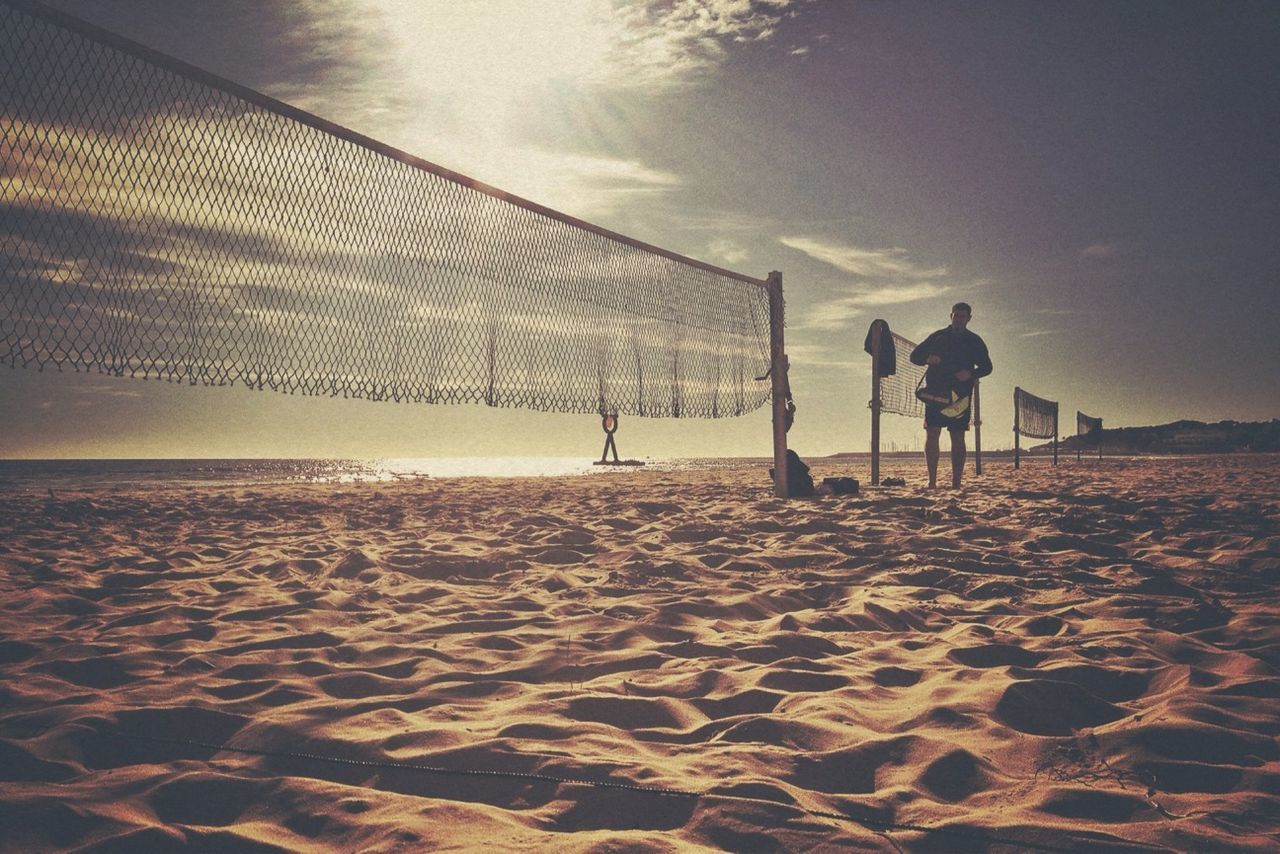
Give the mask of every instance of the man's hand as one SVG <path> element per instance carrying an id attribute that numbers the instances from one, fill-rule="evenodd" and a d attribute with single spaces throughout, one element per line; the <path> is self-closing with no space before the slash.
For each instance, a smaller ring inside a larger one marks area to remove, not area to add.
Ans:
<path id="1" fill-rule="evenodd" d="M 956 379 L 962 382 L 968 381 L 972 376 L 971 371 L 967 369 L 963 369 L 955 374 Z"/>
<path id="2" fill-rule="evenodd" d="M 926 364 L 930 366 L 935 366 L 941 363 L 941 357 L 935 354 L 936 355 L 931 355 L 926 359 Z"/>

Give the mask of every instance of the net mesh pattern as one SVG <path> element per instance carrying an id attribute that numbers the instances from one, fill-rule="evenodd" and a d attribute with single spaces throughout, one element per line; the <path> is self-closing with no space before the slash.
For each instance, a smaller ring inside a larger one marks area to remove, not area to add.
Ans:
<path id="1" fill-rule="evenodd" d="M 912 364 L 908 357 L 918 344 L 891 332 L 896 353 L 896 371 L 893 375 L 879 377 L 879 389 L 882 412 L 920 418 L 924 418 L 924 404 L 915 397 L 915 391 L 926 371 L 926 367 Z"/>
<path id="2" fill-rule="evenodd" d="M 1103 430 L 1103 422 L 1101 418 L 1095 418 L 1087 415 L 1077 410 L 1077 435 L 1095 437 Z"/>
<path id="3" fill-rule="evenodd" d="M 1026 437 L 1045 439 L 1057 436 L 1058 403 L 1038 397 L 1019 388 L 1015 388 L 1014 401 L 1016 416 L 1015 422 L 1017 431 Z"/>
<path id="4" fill-rule="evenodd" d="M 209 385 L 236 384 L 282 392 L 435 403 L 478 403 L 568 412 L 610 412 L 659 417 L 740 415 L 768 400 L 769 334 L 769 296 L 763 282 L 664 252 L 501 193 L 32 4 L 5 0 L 0 11 L 0 360 L 12 366 L 84 370 Z"/>

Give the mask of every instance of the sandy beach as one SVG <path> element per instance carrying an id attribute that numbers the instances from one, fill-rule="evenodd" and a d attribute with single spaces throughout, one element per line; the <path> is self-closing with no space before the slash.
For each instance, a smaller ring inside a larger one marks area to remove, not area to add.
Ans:
<path id="1" fill-rule="evenodd" d="M 573 478 L 425 479 L 401 483 L 106 486 L 77 492 L 17 489 L 0 494 L 0 843 L 4 851 L 550 850 L 1251 851 L 1280 848 L 1280 457 L 1229 456 L 1024 465 L 993 461 L 960 492 L 924 490 L 921 460 L 891 460 L 883 474 L 906 477 L 906 487 L 868 489 L 865 465 L 813 460 L 813 475 L 860 477 L 862 494 L 779 502 L 758 466 L 684 471 L 635 470 Z"/>

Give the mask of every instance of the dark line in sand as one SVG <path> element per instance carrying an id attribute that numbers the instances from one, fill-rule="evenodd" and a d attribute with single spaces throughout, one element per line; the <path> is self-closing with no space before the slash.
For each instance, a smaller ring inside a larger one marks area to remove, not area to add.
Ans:
<path id="1" fill-rule="evenodd" d="M 791 809 L 808 816 L 855 823 L 877 833 L 895 830 L 945 835 L 979 842 L 1007 844 L 1030 850 L 1068 854 L 1078 850 L 950 828 L 886 821 L 812 809 L 763 798 L 639 785 L 619 782 L 581 779 L 531 772 L 460 769 L 400 762 L 354 759 L 317 754 L 231 746 L 227 744 L 147 735 L 136 733 L 118 732 L 119 736 L 130 739 L 203 748 L 219 752 L 313 761 L 332 764 L 436 774 L 531 780 L 559 785 L 573 785 L 624 790 L 669 797 L 734 801 Z M 107 738 L 108 734 L 96 733 L 100 738 Z"/>

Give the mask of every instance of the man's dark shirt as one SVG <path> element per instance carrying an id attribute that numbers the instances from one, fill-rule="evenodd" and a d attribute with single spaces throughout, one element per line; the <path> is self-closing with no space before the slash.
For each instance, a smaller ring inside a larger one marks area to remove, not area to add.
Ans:
<path id="1" fill-rule="evenodd" d="M 986 345 L 980 337 L 967 329 L 957 330 L 949 326 L 933 333 L 912 351 L 909 358 L 912 364 L 924 366 L 931 355 L 940 356 L 940 363 L 927 368 L 925 382 L 928 387 L 955 388 L 963 397 L 972 387 L 973 380 L 989 375 L 993 369 Z M 968 369 L 973 377 L 967 382 L 960 382 L 954 377 L 959 371 Z"/>

